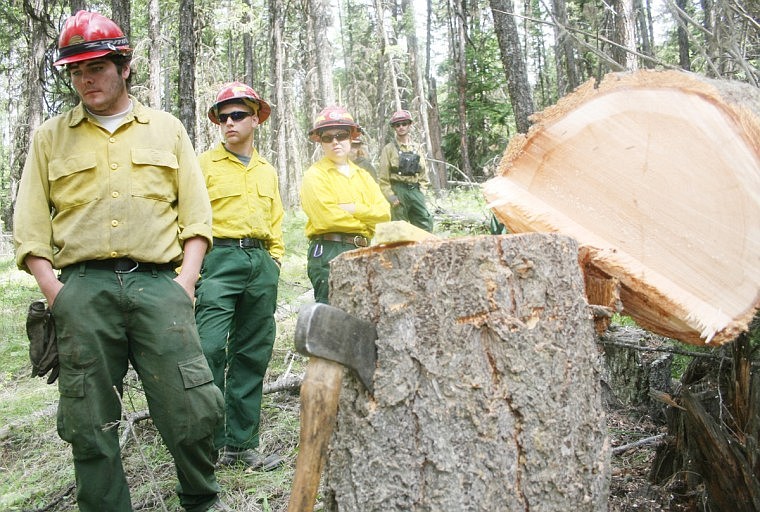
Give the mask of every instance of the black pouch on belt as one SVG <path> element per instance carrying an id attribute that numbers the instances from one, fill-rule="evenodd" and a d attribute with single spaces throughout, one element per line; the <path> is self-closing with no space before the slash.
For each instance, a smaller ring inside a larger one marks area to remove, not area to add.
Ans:
<path id="1" fill-rule="evenodd" d="M 59 372 L 58 350 L 53 316 L 45 300 L 36 300 L 30 304 L 27 316 L 26 325 L 27 336 L 30 342 L 29 351 L 30 360 L 32 365 L 32 376 L 44 377 L 49 373 L 47 383 L 52 384 L 57 379 Z"/>
<path id="2" fill-rule="evenodd" d="M 399 151 L 399 164 L 396 171 L 399 175 L 406 176 L 415 176 L 419 171 L 420 156 L 416 153 Z"/>

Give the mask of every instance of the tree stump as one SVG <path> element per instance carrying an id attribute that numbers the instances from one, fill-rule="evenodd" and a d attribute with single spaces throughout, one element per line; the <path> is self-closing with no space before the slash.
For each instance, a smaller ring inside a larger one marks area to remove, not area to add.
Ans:
<path id="1" fill-rule="evenodd" d="M 324 486 L 326 510 L 357 511 L 509 511 L 522 510 L 602 512 L 608 508 L 610 451 L 599 384 L 599 356 L 578 262 L 576 241 L 561 235 L 526 234 L 423 241 L 412 245 L 354 250 L 335 259 L 331 268 L 331 304 L 377 325 L 378 360 L 372 397 L 354 377 L 344 379 L 337 425 L 331 442 Z"/>
<path id="2" fill-rule="evenodd" d="M 738 512 L 757 512 L 760 508 L 760 451 L 758 447 L 760 439 L 760 371 L 755 353 L 760 340 L 760 314 L 752 323 L 750 332 L 742 334 L 731 344 L 725 346 L 717 355 L 729 355 L 717 361 L 694 359 L 686 369 L 672 400 L 679 407 L 667 407 L 667 416 L 669 436 L 659 448 L 651 470 L 651 479 L 657 484 L 665 484 L 680 494 L 693 496 L 702 507 L 697 509 Z"/>

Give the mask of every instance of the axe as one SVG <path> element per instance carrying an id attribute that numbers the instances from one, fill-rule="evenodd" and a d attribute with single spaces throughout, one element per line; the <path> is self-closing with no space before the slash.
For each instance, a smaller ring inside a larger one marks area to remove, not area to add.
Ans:
<path id="1" fill-rule="evenodd" d="M 299 312 L 295 333 L 295 344 L 298 351 L 310 357 L 300 391 L 300 438 L 294 480 L 287 512 L 309 512 L 313 509 L 326 456 L 328 444 L 335 425 L 344 367 L 351 368 L 369 392 L 373 393 L 373 377 L 376 360 L 376 329 L 372 323 L 360 320 L 337 308 L 320 303 L 303 306 Z"/>

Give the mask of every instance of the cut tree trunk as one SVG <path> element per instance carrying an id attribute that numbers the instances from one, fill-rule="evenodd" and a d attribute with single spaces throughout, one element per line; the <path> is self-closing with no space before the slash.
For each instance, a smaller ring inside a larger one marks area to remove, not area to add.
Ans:
<path id="1" fill-rule="evenodd" d="M 377 365 L 372 396 L 352 377 L 344 379 L 337 425 L 331 441 L 324 487 L 325 510 L 358 511 L 523 511 L 606 511 L 609 488 L 610 452 L 599 383 L 599 360 L 592 320 L 585 297 L 575 241 L 562 235 L 527 234 L 428 240 L 405 246 L 371 248 L 345 253 L 333 261 L 330 274 L 331 304 L 377 325 Z"/>
<path id="2" fill-rule="evenodd" d="M 652 332 L 692 344 L 722 344 L 736 338 L 748 325 L 760 301 L 760 89 L 734 82 L 714 81 L 684 72 L 642 72 L 607 75 L 599 85 L 590 82 L 537 116 L 529 134 L 512 138 L 500 165 L 501 175 L 484 184 L 485 196 L 496 216 L 512 232 L 558 232 L 576 238 L 590 303 L 616 308 Z"/>

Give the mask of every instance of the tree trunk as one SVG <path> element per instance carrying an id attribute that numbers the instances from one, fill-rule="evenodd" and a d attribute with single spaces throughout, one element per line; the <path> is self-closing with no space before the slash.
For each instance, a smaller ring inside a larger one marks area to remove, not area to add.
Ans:
<path id="1" fill-rule="evenodd" d="M 270 120 L 273 132 L 273 148 L 275 156 L 274 164 L 279 178 L 280 194 L 286 209 L 291 208 L 299 202 L 295 192 L 296 188 L 290 185 L 288 178 L 288 155 L 286 114 L 287 104 L 285 98 L 284 56 L 282 39 L 283 33 L 283 12 L 280 0 L 269 0 L 269 7 L 272 44 L 271 48 L 272 56 L 271 60 L 274 84 L 274 104 L 278 107 L 273 110 Z"/>
<path id="2" fill-rule="evenodd" d="M 160 26 L 160 9 L 158 0 L 149 0 L 148 5 L 149 28 L 148 30 L 151 43 L 149 49 L 149 102 L 150 106 L 157 109 L 161 109 L 161 62 L 163 42 L 161 37 Z"/>
<path id="3" fill-rule="evenodd" d="M 565 236 L 529 234 L 425 241 L 411 245 L 350 251 L 335 259 L 330 272 L 331 304 L 377 325 L 378 335 L 373 397 L 353 378 L 344 379 L 337 425 L 331 443 L 326 480 L 326 510 L 357 511 L 463 510 L 502 511 L 526 510 L 599 512 L 607 510 L 610 450 L 598 379 L 598 355 L 576 255 L 577 243 Z"/>
<path id="4" fill-rule="evenodd" d="M 332 69 L 334 52 L 328 36 L 332 23 L 332 19 L 330 11 L 330 4 L 323 0 L 310 0 L 310 9 L 309 11 L 313 21 L 313 33 L 316 59 L 316 63 L 320 98 L 322 106 L 326 106 L 334 104 L 336 100 L 332 79 Z"/>
<path id="5" fill-rule="evenodd" d="M 528 78 L 527 70 L 517 30 L 517 26 L 513 15 L 514 5 L 512 0 L 491 0 L 490 3 L 503 66 L 506 78 L 512 109 L 514 113 L 517 131 L 521 133 L 526 133 L 530 126 L 529 118 L 534 112 L 533 98 Z"/>
<path id="6" fill-rule="evenodd" d="M 677 37 L 679 56 L 679 66 L 683 69 L 689 71 L 691 70 L 691 62 L 689 40 L 685 21 L 678 23 L 677 32 Z M 688 0 L 675 0 L 676 6 L 685 12 Z"/>
<path id="7" fill-rule="evenodd" d="M 580 85 L 580 80 L 575 60 L 575 56 L 571 38 L 566 28 L 569 24 L 567 10 L 565 0 L 552 0 L 552 7 L 554 18 L 558 25 L 554 27 L 555 37 L 555 48 L 554 52 L 557 65 L 557 82 L 558 96 L 561 97 L 572 91 Z"/>
<path id="8" fill-rule="evenodd" d="M 643 71 L 631 74 L 610 74 L 597 86 L 591 81 L 540 115 L 526 137 L 513 137 L 500 165 L 502 175 L 485 183 L 484 192 L 497 217 L 512 232 L 537 231 L 560 232 L 574 237 L 580 242 L 582 266 L 587 275 L 588 291 L 603 290 L 601 299 L 590 292 L 589 303 L 614 307 L 618 305 L 641 326 L 657 334 L 698 345 L 726 343 L 746 329 L 760 299 L 760 90 L 742 83 L 712 81 L 688 73 Z"/>
<path id="9" fill-rule="evenodd" d="M 45 25 L 49 17 L 47 10 L 47 3 L 42 0 L 24 2 L 25 21 L 29 36 L 30 47 L 26 56 L 26 61 L 22 71 L 22 83 L 27 85 L 22 90 L 22 96 L 19 104 L 9 106 L 9 110 L 15 114 L 15 119 L 23 119 L 26 121 L 18 124 L 15 132 L 13 149 L 10 155 L 10 166 L 9 185 L 11 202 L 4 205 L 0 216 L 4 226 L 9 230 L 13 230 L 13 214 L 18 184 L 20 181 L 32 134 L 43 122 L 43 104 L 45 55 L 48 38 Z"/>
<path id="10" fill-rule="evenodd" d="M 130 41 L 134 48 L 134 41 L 132 41 L 131 32 L 131 4 L 130 0 L 111 0 L 111 18 L 121 29 L 124 34 Z"/>
<path id="11" fill-rule="evenodd" d="M 192 142 L 196 144 L 196 132 L 195 128 L 196 118 L 195 77 L 196 43 L 194 24 L 195 15 L 194 10 L 194 0 L 180 0 L 179 10 L 180 14 L 179 37 L 179 77 L 178 89 L 179 95 L 179 118 L 185 127 Z"/>
<path id="12" fill-rule="evenodd" d="M 453 56 L 456 80 L 458 125 L 461 159 L 460 167 L 470 181 L 474 178 L 470 162 L 467 127 L 467 101 L 468 97 L 466 56 L 467 36 L 467 13 L 465 0 L 450 0 L 453 13 L 452 26 Z"/>
<path id="13" fill-rule="evenodd" d="M 440 122 L 436 82 L 434 77 L 428 77 L 428 101 L 430 108 L 428 111 L 428 121 L 429 133 L 432 146 L 432 154 L 435 161 L 437 171 L 429 177 L 436 191 L 448 188 L 447 172 L 442 147 L 441 122 Z"/>

